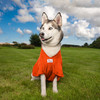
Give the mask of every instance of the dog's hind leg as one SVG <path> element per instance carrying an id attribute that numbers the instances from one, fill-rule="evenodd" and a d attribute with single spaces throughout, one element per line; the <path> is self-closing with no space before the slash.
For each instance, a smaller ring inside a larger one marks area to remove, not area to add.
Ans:
<path id="1" fill-rule="evenodd" d="M 53 81 L 53 91 L 54 93 L 58 93 L 57 86 L 57 77 L 56 75 Z"/>
<path id="2" fill-rule="evenodd" d="M 43 74 L 39 77 L 41 77 L 41 94 L 42 96 L 46 96 L 46 78 L 44 74 Z"/>
<path id="3" fill-rule="evenodd" d="M 40 77 L 36 77 L 31 74 L 31 81 L 38 80 L 40 79 Z"/>

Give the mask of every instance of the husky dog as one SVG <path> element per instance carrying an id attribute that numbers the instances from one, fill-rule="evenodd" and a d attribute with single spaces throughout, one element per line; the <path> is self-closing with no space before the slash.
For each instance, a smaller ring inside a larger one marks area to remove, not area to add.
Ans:
<path id="1" fill-rule="evenodd" d="M 60 12 L 58 12 L 58 13 L 54 19 L 53 20 L 49 20 L 47 14 L 44 12 L 43 11 L 42 18 L 42 24 L 40 28 L 40 32 L 39 37 L 41 41 L 41 44 L 43 51 L 50 59 L 48 59 L 47 62 L 49 63 L 53 63 L 53 59 L 51 59 L 53 57 L 58 54 L 61 48 L 61 43 L 60 43 L 63 38 L 63 33 L 61 29 L 62 23 L 62 17 Z M 39 76 L 40 76 L 41 82 L 41 94 L 42 96 L 46 96 L 46 78 L 45 74 L 40 74 Z M 57 81 L 58 75 L 55 74 L 55 77 L 53 79 L 53 92 L 56 93 L 58 92 L 57 87 Z M 36 76 L 38 75 L 36 75 L 34 73 L 34 76 L 33 74 L 31 75 L 32 77 L 31 81 L 32 80 L 40 78 Z M 33 66 L 33 71 L 35 70 Z M 57 61 L 56 63 L 58 63 L 58 60 Z M 44 59 L 43 56 L 42 59 Z M 48 72 L 51 73 L 53 72 Z M 58 59 L 60 58 L 56 58 Z M 42 63 L 42 60 L 41 61 Z"/>

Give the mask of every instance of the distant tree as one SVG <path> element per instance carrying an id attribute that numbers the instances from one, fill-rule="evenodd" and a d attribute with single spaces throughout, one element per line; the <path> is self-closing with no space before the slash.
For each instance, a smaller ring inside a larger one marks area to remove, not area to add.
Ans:
<path id="1" fill-rule="evenodd" d="M 36 46 L 41 46 L 41 43 L 38 35 L 36 34 L 32 34 L 29 41 L 30 41 L 30 44 Z"/>
<path id="2" fill-rule="evenodd" d="M 18 44 L 18 42 L 14 41 L 11 43 Z"/>
<path id="3" fill-rule="evenodd" d="M 83 47 L 88 47 L 88 43 L 84 43 Z"/>
<path id="4" fill-rule="evenodd" d="M 15 41 L 11 42 L 15 45 L 13 46 L 18 46 L 19 44 L 19 43 Z"/>
<path id="5" fill-rule="evenodd" d="M 97 39 L 92 42 L 92 45 L 91 43 L 89 47 L 96 48 L 100 48 L 100 37 L 97 38 Z"/>

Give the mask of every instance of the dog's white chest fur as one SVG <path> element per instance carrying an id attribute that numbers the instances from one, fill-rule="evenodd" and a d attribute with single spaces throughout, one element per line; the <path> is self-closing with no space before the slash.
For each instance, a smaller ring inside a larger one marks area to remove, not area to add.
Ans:
<path id="1" fill-rule="evenodd" d="M 50 57 L 52 57 L 56 55 L 59 51 L 61 48 L 61 44 L 60 44 L 56 46 L 51 47 L 53 46 L 50 46 L 42 45 L 42 48 L 46 54 Z"/>

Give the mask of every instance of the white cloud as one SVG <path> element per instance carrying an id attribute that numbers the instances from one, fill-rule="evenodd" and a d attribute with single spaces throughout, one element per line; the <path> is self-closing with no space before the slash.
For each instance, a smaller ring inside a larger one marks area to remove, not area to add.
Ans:
<path id="1" fill-rule="evenodd" d="M 30 34 L 34 33 L 32 31 L 28 29 L 24 29 L 24 33 Z"/>
<path id="2" fill-rule="evenodd" d="M 13 11 L 14 9 L 14 7 L 12 6 L 5 5 L 7 6 L 3 7 L 3 10 L 6 11 L 6 10 Z"/>
<path id="3" fill-rule="evenodd" d="M 35 11 L 36 15 L 35 17 L 39 23 L 40 21 L 41 23 L 41 16 L 43 12 L 46 12 L 48 16 L 50 19 L 54 18 L 55 14 L 56 14 L 56 10 L 51 6 L 43 6 L 43 4 L 42 4 L 38 1 L 29 1 L 31 8 L 30 7 L 29 12 L 33 12 L 34 13 Z"/>
<path id="4" fill-rule="evenodd" d="M 11 6 L 8 8 L 10 11 L 14 10 L 14 8 L 15 7 Z"/>
<path id="5" fill-rule="evenodd" d="M 4 33 L 3 32 L 3 31 L 0 27 L 0 34 Z"/>
<path id="6" fill-rule="evenodd" d="M 15 17 L 19 20 L 19 21 L 23 23 L 28 22 L 34 22 L 34 18 L 30 15 L 21 15 L 23 16 L 19 15 Z"/>
<path id="7" fill-rule="evenodd" d="M 22 36 L 24 34 L 23 31 L 19 28 L 18 27 L 17 32 L 20 33 Z"/>
<path id="8" fill-rule="evenodd" d="M 27 29 L 21 30 L 19 27 L 16 31 L 22 35 L 24 35 L 24 33 L 28 34 L 32 34 L 33 32 L 31 30 Z"/>
<path id="9" fill-rule="evenodd" d="M 47 16 L 48 14 L 49 19 L 54 19 L 56 15 L 59 11 L 60 10 L 57 10 L 53 7 L 51 5 L 47 5 L 43 6 L 45 5 L 43 4 L 38 1 L 29 1 L 29 3 L 31 7 L 29 10 L 29 12 L 35 12 L 36 14 L 36 16 L 35 16 L 37 20 L 37 21 L 41 22 L 41 17 L 43 12 L 46 12 Z M 67 22 L 68 15 L 67 14 L 62 12 L 63 21 L 63 25 L 65 25 Z"/>
<path id="10" fill-rule="evenodd" d="M 41 2 L 35 1 L 29 1 L 29 2 L 32 7 L 28 10 L 31 12 L 35 12 L 36 14 L 36 16 L 35 16 L 38 22 L 41 22 L 42 13 L 45 12 L 47 13 L 45 14 L 47 14 L 49 19 L 54 19 L 56 15 L 60 10 L 56 10 L 54 7 L 50 6 L 45 6 L 41 4 L 39 3 Z M 61 15 L 62 13 L 62 17 L 63 29 L 62 27 L 65 37 L 68 37 L 69 35 L 73 35 L 67 32 L 68 31 L 70 27 L 70 23 L 68 22 L 67 21 L 67 20 L 69 17 L 66 13 L 62 12 Z M 37 27 L 38 32 L 39 31 L 39 27 Z"/>
<path id="11" fill-rule="evenodd" d="M 23 4 L 24 3 L 20 0 L 13 0 L 17 5 L 21 7 L 22 8 L 18 10 L 18 16 L 17 14 L 16 19 L 20 22 L 24 22 L 22 23 L 29 22 L 34 22 L 35 20 L 40 23 L 41 21 L 41 16 L 43 12 L 46 12 L 48 16 L 49 19 L 53 19 L 56 15 L 59 10 L 62 14 L 62 17 L 63 29 L 65 37 L 67 37 L 71 35 L 74 35 L 79 38 L 83 40 L 84 39 L 88 40 L 93 39 L 98 36 L 100 36 L 100 4 L 99 0 L 95 0 L 95 2 L 94 3 L 89 0 L 72 0 L 44 0 L 45 2 L 45 3 L 38 1 L 29 0 L 27 5 Z M 69 15 L 72 16 L 76 17 L 77 21 L 73 23 L 68 22 L 67 20 L 69 17 Z M 35 18 L 30 14 L 35 13 Z M 89 27 L 90 23 L 92 27 Z M 38 26 L 37 29 L 38 30 L 39 30 Z"/>
<path id="12" fill-rule="evenodd" d="M 45 12 L 47 13 L 45 14 L 47 14 L 49 19 L 54 19 L 56 15 L 59 11 L 57 11 L 54 7 L 50 6 L 44 6 L 43 4 L 39 4 L 41 3 L 37 1 L 29 1 L 29 2 L 31 6 L 32 7 L 28 10 L 31 12 L 35 12 L 36 14 L 36 16 L 35 16 L 38 22 L 41 22 L 42 13 Z M 62 19 L 63 27 L 63 31 L 67 31 L 65 30 L 69 27 L 66 25 L 70 24 L 67 22 L 67 20 L 69 17 L 66 13 L 62 13 Z M 39 28 L 36 29 L 39 30 Z"/>
<path id="13" fill-rule="evenodd" d="M 40 29 L 41 28 L 37 27 L 37 30 L 40 31 Z"/>
<path id="14" fill-rule="evenodd" d="M 72 30 L 78 38 L 82 39 L 83 40 L 90 40 L 95 38 L 96 36 L 100 36 L 100 27 L 93 27 L 89 28 L 89 24 L 90 26 L 89 22 L 88 22 L 85 20 L 79 20 L 78 22 L 74 22 L 74 24 L 72 26 Z"/>
<path id="15" fill-rule="evenodd" d="M 21 0 L 11 0 L 13 1 L 19 6 L 22 8 L 25 8 L 27 6 L 21 2 L 23 1 Z"/>
<path id="16" fill-rule="evenodd" d="M 49 18 L 49 19 L 53 19 L 56 15 L 58 11 L 51 6 L 45 6 L 38 1 L 29 1 L 30 6 L 28 9 L 26 5 L 24 5 L 25 7 L 18 10 L 18 15 L 15 17 L 21 22 L 31 22 L 35 21 L 36 18 L 37 21 L 40 22 L 41 22 L 41 16 L 43 12 L 46 12 Z M 68 15 L 67 15 L 64 13 L 62 13 L 63 17 L 63 25 L 65 25 L 67 21 Z M 35 20 L 30 13 L 35 13 L 36 14 L 35 18 Z M 21 2 L 18 4 L 20 5 L 23 3 Z M 13 0 L 15 1 L 17 0 Z"/>
<path id="17" fill-rule="evenodd" d="M 12 0 L 20 7 L 22 8 L 18 10 L 18 15 L 15 16 L 17 17 L 12 19 L 15 21 L 16 21 L 16 19 L 20 22 L 24 23 L 27 22 L 34 22 L 35 21 L 33 17 L 29 12 L 26 5 L 25 6 L 24 2 L 21 1 L 23 0 Z"/>
<path id="18" fill-rule="evenodd" d="M 30 15 L 28 11 L 25 7 L 24 9 L 19 9 L 18 12 L 19 16 L 18 14 L 16 17 L 18 20 L 18 21 L 23 23 L 28 22 L 34 22 L 35 21 L 31 14 Z"/>
<path id="19" fill-rule="evenodd" d="M 43 0 L 49 5 L 53 5 L 51 6 L 55 9 L 57 9 L 62 12 L 66 14 L 67 13 L 69 15 L 74 16 L 79 20 L 76 22 L 74 22 L 74 24 L 69 23 L 65 24 L 65 26 L 63 28 L 65 36 L 68 36 L 73 34 L 77 36 L 75 37 L 77 37 L 83 40 L 83 39 L 87 39 L 88 40 L 96 38 L 96 36 L 100 36 L 100 2 L 99 0 L 95 0 L 93 3 L 92 0 L 71 0 L 73 1 L 67 0 L 59 0 L 61 1 L 55 0 Z M 93 27 L 89 27 L 90 23 L 92 26 Z"/>
<path id="20" fill-rule="evenodd" d="M 9 27 L 11 24 L 12 23 L 8 23 Z"/>
<path id="21" fill-rule="evenodd" d="M 69 0 L 59 0 L 61 1 L 55 0 L 43 0 L 46 2 L 51 5 L 55 8 L 61 10 L 63 12 L 67 12 L 67 14 L 77 17 L 79 19 L 85 19 L 94 24 L 97 26 L 100 26 L 100 1 L 98 0 L 94 0 L 94 3 L 92 3 L 92 0 L 72 0 L 72 2 Z"/>

